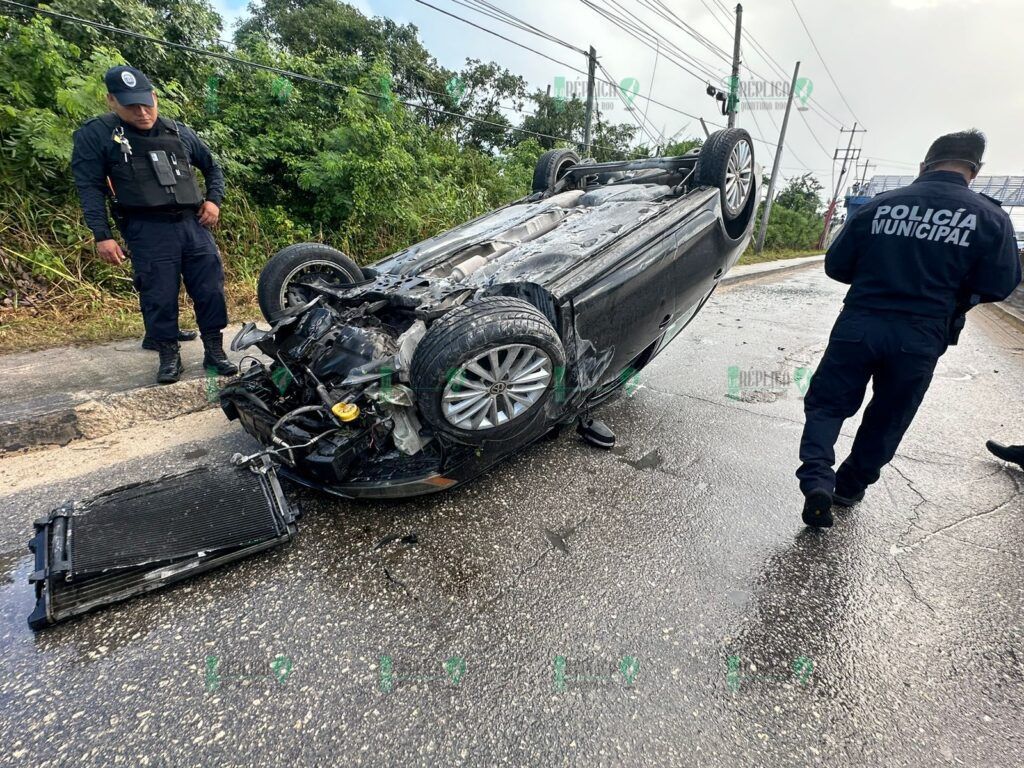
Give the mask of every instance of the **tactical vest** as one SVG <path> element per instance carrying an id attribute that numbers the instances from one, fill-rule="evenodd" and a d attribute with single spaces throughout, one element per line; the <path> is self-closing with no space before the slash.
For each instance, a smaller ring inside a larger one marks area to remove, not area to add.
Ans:
<path id="1" fill-rule="evenodd" d="M 116 160 L 108 167 L 108 181 L 112 192 L 115 209 L 119 211 L 197 209 L 203 199 L 186 148 L 181 140 L 177 124 L 162 117 L 156 121 L 154 135 L 148 136 L 124 131 L 124 138 L 131 147 L 130 153 L 115 148 Z M 111 132 L 111 141 L 119 145 L 118 129 L 123 127 L 115 114 L 109 113 L 98 118 Z M 158 162 L 162 166 L 163 178 L 158 177 Z"/>

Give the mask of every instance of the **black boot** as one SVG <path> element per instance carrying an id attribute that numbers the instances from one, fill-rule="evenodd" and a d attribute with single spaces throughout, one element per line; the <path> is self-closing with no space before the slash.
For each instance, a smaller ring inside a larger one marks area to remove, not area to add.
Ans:
<path id="1" fill-rule="evenodd" d="M 813 490 L 807 494 L 802 514 L 803 521 L 806 525 L 818 528 L 832 527 L 833 523 L 833 518 L 831 513 L 832 495 L 823 490 Z"/>
<path id="2" fill-rule="evenodd" d="M 865 492 L 864 488 L 845 483 L 841 480 L 837 480 L 836 486 L 832 496 L 833 502 L 839 506 L 848 508 L 854 506 L 864 498 Z"/>
<path id="3" fill-rule="evenodd" d="M 990 440 L 986 442 L 987 449 L 995 456 L 1005 461 L 1017 464 L 1024 469 L 1024 446 L 1006 446 L 994 441 Z"/>
<path id="4" fill-rule="evenodd" d="M 197 338 L 199 332 L 191 330 L 184 331 L 179 331 L 177 338 L 179 342 L 191 341 Z M 141 345 L 142 349 L 153 351 L 157 351 L 158 347 L 157 343 L 153 341 L 148 337 L 144 337 Z"/>
<path id="5" fill-rule="evenodd" d="M 218 375 L 227 376 L 232 376 L 238 373 L 237 367 L 229 361 L 223 349 L 222 336 L 220 332 L 203 334 L 202 339 L 204 350 L 203 365 L 205 369 L 215 371 Z"/>
<path id="6" fill-rule="evenodd" d="M 181 360 L 178 342 L 164 342 L 159 344 L 158 349 L 160 362 L 157 377 L 157 383 L 162 384 L 176 383 L 184 369 Z"/>

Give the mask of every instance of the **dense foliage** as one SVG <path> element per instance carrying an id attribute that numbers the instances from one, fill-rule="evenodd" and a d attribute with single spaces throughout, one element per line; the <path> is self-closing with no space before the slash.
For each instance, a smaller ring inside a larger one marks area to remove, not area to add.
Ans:
<path id="1" fill-rule="evenodd" d="M 820 193 L 824 188 L 812 174 L 807 173 L 801 176 L 791 178 L 781 191 L 777 193 L 773 204 L 764 246 L 768 250 L 805 250 L 814 248 L 825 224 L 822 212 Z M 758 215 L 755 232 L 759 231 L 761 215 L 764 209 L 763 203 Z"/>
<path id="2" fill-rule="evenodd" d="M 329 84 L 304 80 L 70 22 L 14 11 L 0 17 L 0 310 L 85 298 L 98 302 L 130 296 L 131 283 L 124 270 L 108 267 L 93 257 L 91 238 L 81 219 L 69 169 L 72 133 L 83 121 L 105 110 L 102 74 L 111 65 L 128 62 L 148 72 L 161 96 L 161 111 L 193 126 L 219 156 L 229 182 L 218 236 L 231 279 L 251 282 L 268 256 L 281 246 L 306 238 L 335 244 L 362 261 L 372 260 L 526 193 L 537 155 L 559 142 L 513 130 L 513 123 L 529 132 L 583 140 L 583 104 L 529 91 L 523 78 L 493 63 L 469 60 L 459 72 L 441 67 L 420 42 L 415 27 L 380 18 L 370 19 L 338 0 L 266 0 L 251 5 L 231 44 L 221 40 L 222 22 L 206 0 L 52 0 L 50 9 L 304 75 Z M 597 159 L 649 154 L 649 148 L 635 145 L 636 127 L 607 124 L 599 113 L 593 134 Z M 675 144 L 669 151 L 684 152 L 697 141 Z M 780 197 L 775 216 L 786 222 L 786 214 Z M 783 234 L 777 239 L 789 246 L 799 237 Z M 806 216 L 794 198 L 793 216 Z M 517 110 L 534 111 L 519 123 Z"/>

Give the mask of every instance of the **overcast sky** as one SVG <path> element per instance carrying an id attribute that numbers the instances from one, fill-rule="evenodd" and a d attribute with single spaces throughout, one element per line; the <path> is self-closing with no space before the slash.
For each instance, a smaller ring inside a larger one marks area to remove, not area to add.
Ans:
<path id="1" fill-rule="evenodd" d="M 1024 142 L 1019 127 L 1024 121 L 1024 90 L 1015 85 L 1024 64 L 1024 4 L 1017 0 L 795 0 L 849 107 L 844 102 L 810 43 L 790 0 L 750 0 L 744 3 L 743 26 L 790 74 L 795 60 L 801 60 L 801 75 L 813 82 L 808 104 L 824 109 L 849 129 L 858 117 L 869 132 L 857 135 L 855 144 L 874 165 L 868 173 L 912 174 L 932 139 L 943 133 L 969 127 L 983 129 L 990 138 L 984 174 L 1024 174 Z M 640 94 L 709 120 L 724 121 L 702 83 L 661 56 L 655 72 L 656 53 L 577 0 L 492 0 L 495 4 L 583 49 L 593 44 L 602 63 L 617 83 L 629 77 L 639 81 Z M 525 77 L 532 88 L 543 88 L 561 75 L 570 81 L 583 76 L 410 0 L 360 0 L 354 4 L 366 13 L 416 25 L 427 49 L 447 68 L 460 68 L 467 57 L 492 60 Z M 809 168 L 829 187 L 832 176 L 832 151 L 849 137 L 810 109 L 791 118 L 782 172 L 789 177 Z M 714 0 L 664 0 L 676 14 L 719 47 L 731 53 L 730 21 L 721 10 L 713 17 L 705 5 L 716 8 Z M 585 70 L 585 58 L 572 51 L 482 17 L 449 0 L 428 0 L 432 4 L 472 20 Z M 645 9 L 639 0 L 616 1 L 678 46 L 725 74 L 728 66 L 691 37 Z M 664 135 L 700 135 L 699 122 L 637 97 L 634 103 Z M 763 109 L 741 112 L 737 124 L 775 144 L 784 110 L 771 110 L 775 125 Z M 781 79 L 749 44 L 744 43 L 744 60 L 758 75 L 742 70 L 742 80 Z M 245 0 L 212 0 L 230 25 L 245 9 Z M 602 99 L 607 119 L 627 123 L 631 118 L 620 100 Z M 769 169 L 771 147 L 758 142 L 759 162 Z M 722 0 L 731 12 L 736 0 Z"/>

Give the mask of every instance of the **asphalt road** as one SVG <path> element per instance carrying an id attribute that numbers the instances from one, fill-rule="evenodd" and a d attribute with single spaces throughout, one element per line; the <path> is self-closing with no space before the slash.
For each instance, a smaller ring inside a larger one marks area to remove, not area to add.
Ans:
<path id="1" fill-rule="evenodd" d="M 898 456 L 862 504 L 822 534 L 801 525 L 795 471 L 805 376 L 819 358 L 843 293 L 816 269 L 718 293 L 688 330 L 642 376 L 640 388 L 602 411 L 620 441 L 611 453 L 586 447 L 571 434 L 533 448 L 469 486 L 425 500 L 393 504 L 350 504 L 296 492 L 306 509 L 298 539 L 282 549 L 34 636 L 24 622 L 32 606 L 26 545 L 33 520 L 63 500 L 203 462 L 218 462 L 254 443 L 211 411 L 91 443 L 1 460 L 0 593 L 0 765 L 679 765 L 1010 766 L 1024 764 L 1024 527 L 1020 472 L 988 457 L 984 438 L 1024 439 L 1022 340 L 979 313 L 971 317 L 961 343 L 941 360 L 936 379 Z M 847 451 L 855 422 L 849 423 L 839 448 Z M 213 655 L 220 679 L 206 674 Z"/>

